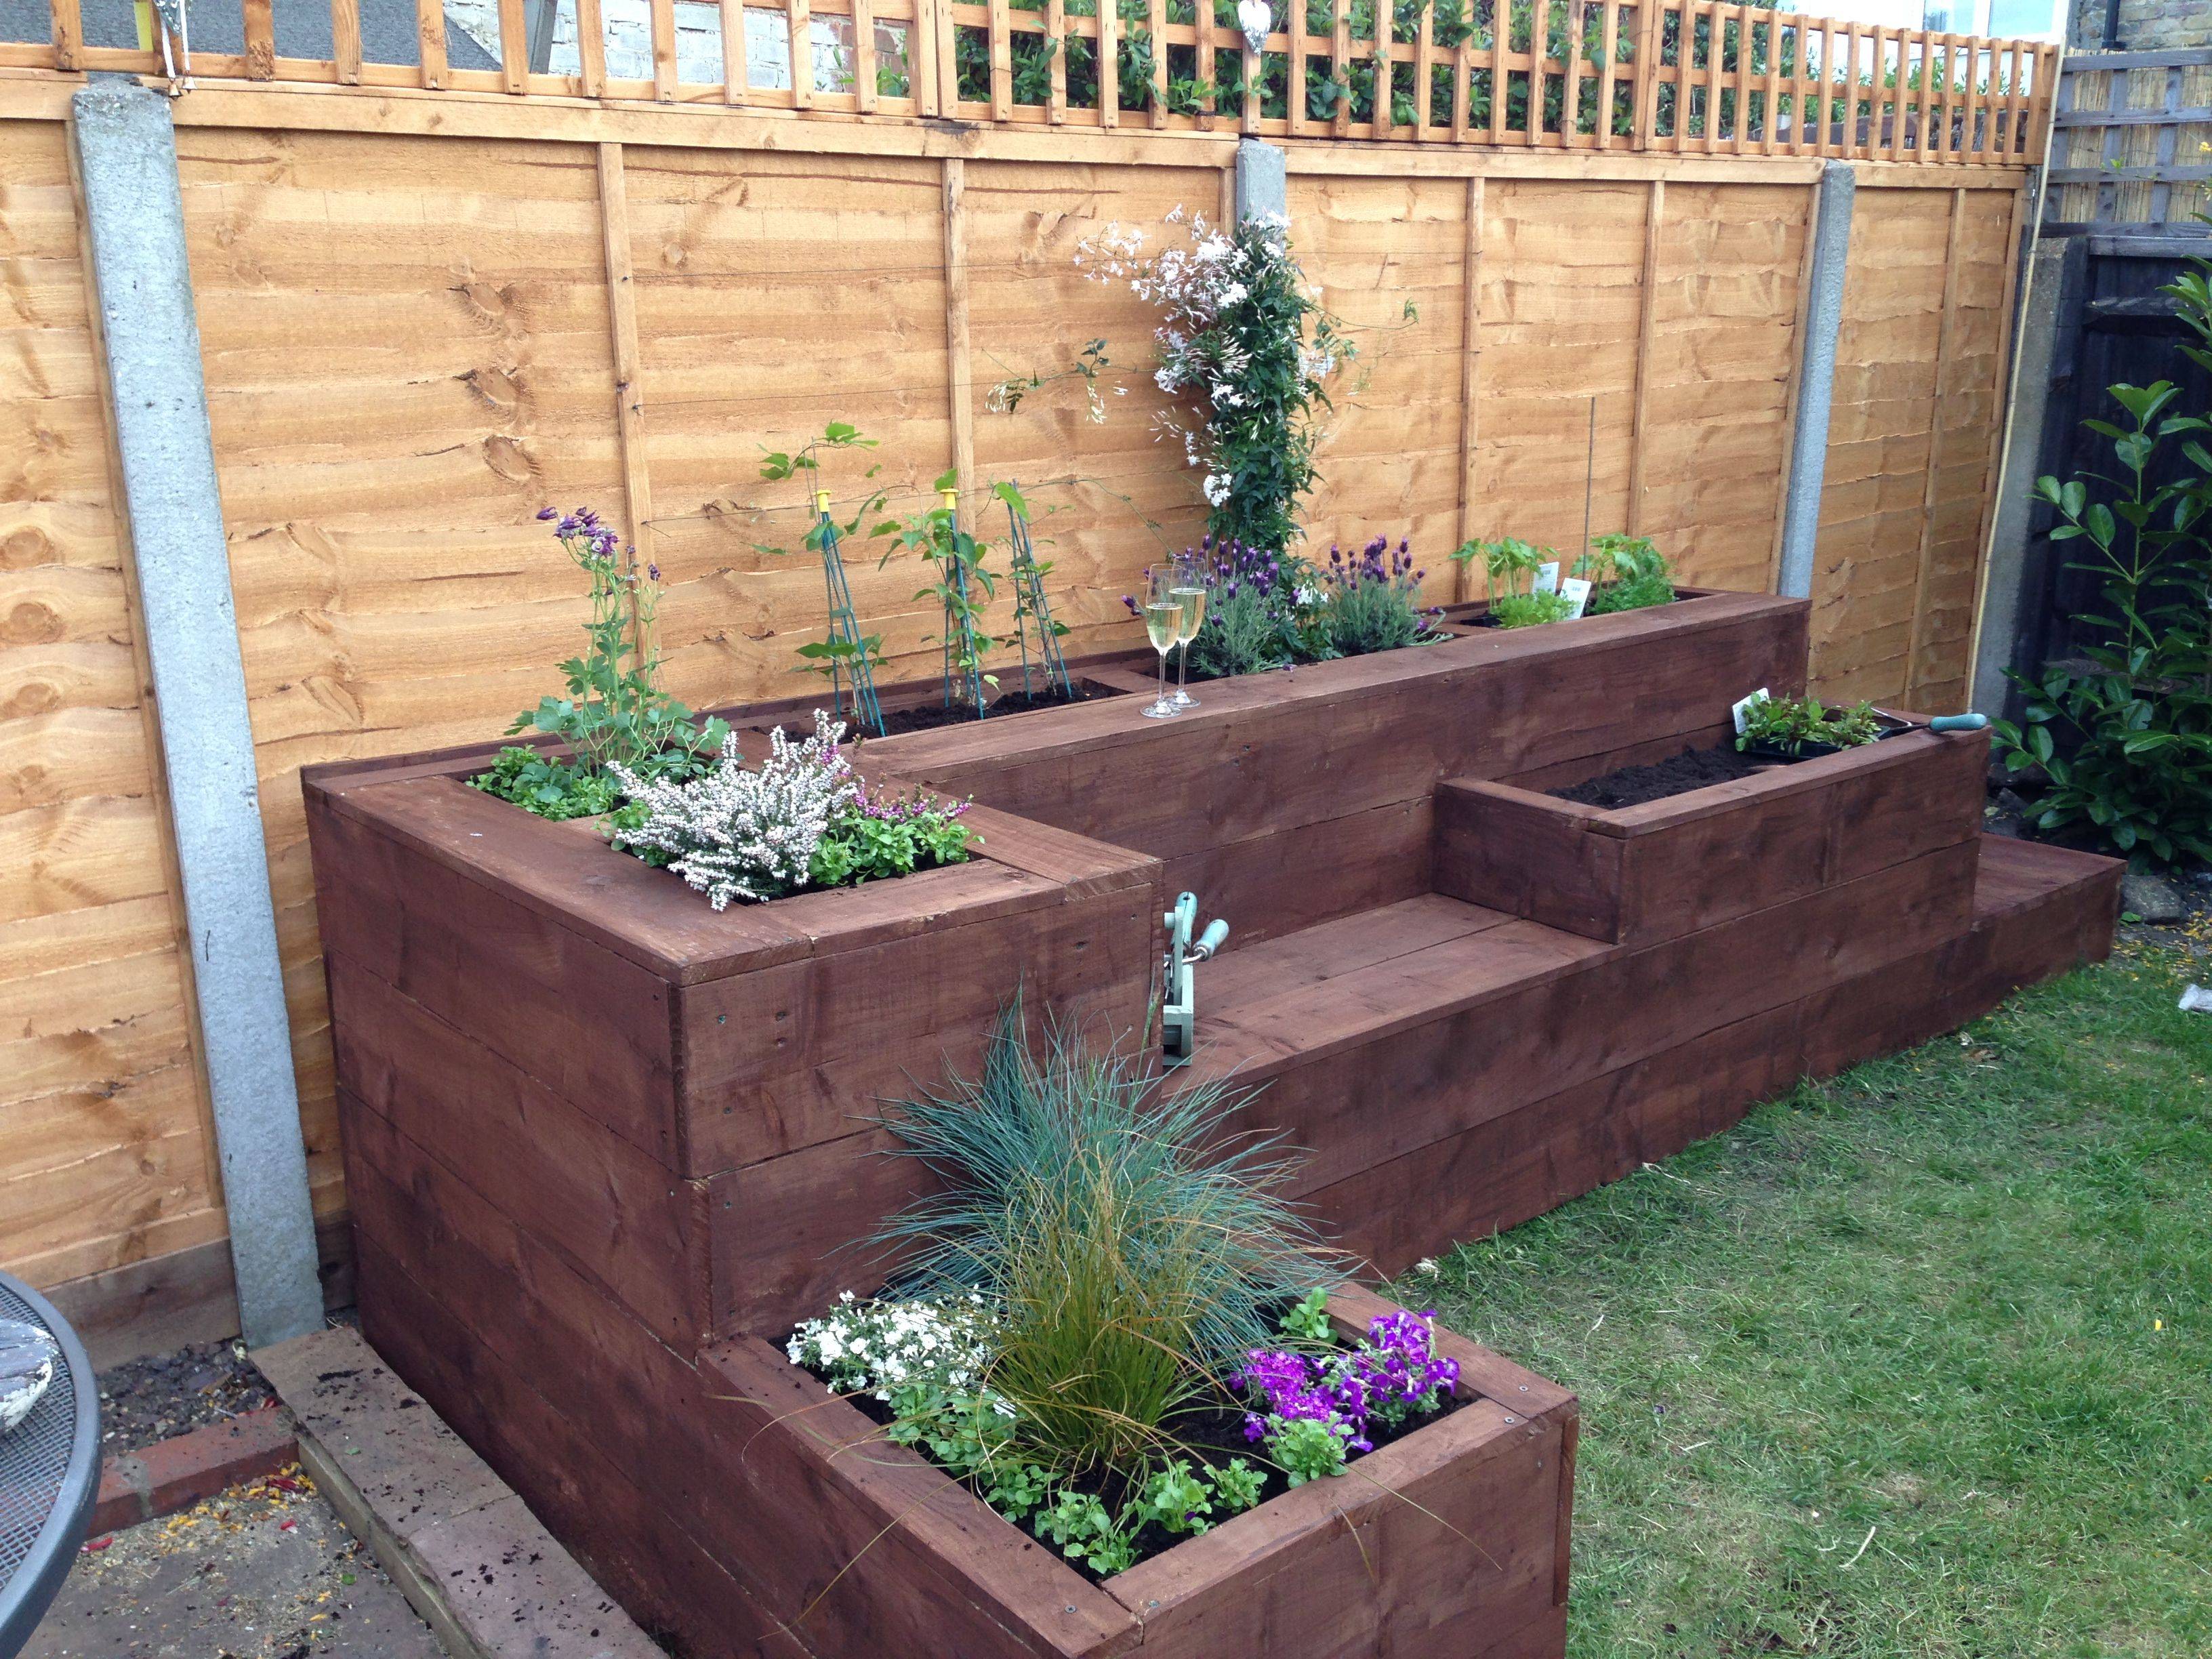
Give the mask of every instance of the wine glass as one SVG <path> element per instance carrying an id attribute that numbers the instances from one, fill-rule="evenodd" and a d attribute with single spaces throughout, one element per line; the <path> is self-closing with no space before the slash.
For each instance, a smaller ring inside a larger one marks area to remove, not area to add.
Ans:
<path id="1" fill-rule="evenodd" d="M 1142 711 L 1146 718 L 1171 718 L 1181 713 L 1168 695 L 1165 679 L 1165 659 L 1179 636 L 1184 604 L 1175 591 L 1178 579 L 1173 566 L 1161 565 L 1148 568 L 1143 611 L 1148 638 L 1158 653 L 1159 665 L 1158 693 L 1155 702 Z"/>
<path id="2" fill-rule="evenodd" d="M 1188 554 L 1176 563 L 1172 593 L 1182 606 L 1176 643 L 1181 646 L 1176 691 L 1170 701 L 1177 710 L 1198 707 L 1197 700 L 1190 696 L 1185 689 L 1189 647 L 1204 620 L 1208 592 L 1206 564 Z"/>

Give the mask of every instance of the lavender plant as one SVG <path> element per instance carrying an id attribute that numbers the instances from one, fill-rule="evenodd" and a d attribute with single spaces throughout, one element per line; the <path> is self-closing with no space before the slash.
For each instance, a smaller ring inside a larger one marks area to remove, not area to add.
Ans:
<path id="1" fill-rule="evenodd" d="M 1334 655 L 1352 656 L 1432 642 L 1446 637 L 1436 626 L 1442 611 L 1419 605 L 1419 589 L 1426 572 L 1415 568 L 1407 540 L 1401 538 L 1394 551 L 1387 537 L 1377 536 L 1350 559 L 1333 544 L 1327 564 L 1316 567 L 1328 594 L 1322 623 Z"/>
<path id="2" fill-rule="evenodd" d="M 1190 646 L 1187 666 L 1190 678 L 1202 680 L 1261 672 L 1313 658 L 1303 648 L 1311 635 L 1310 612 L 1317 611 L 1322 596 L 1316 588 L 1308 587 L 1310 604 L 1302 607 L 1294 573 L 1297 562 L 1235 540 L 1218 539 L 1208 534 L 1196 550 L 1186 549 L 1186 556 L 1201 573 L 1207 593 L 1205 617 Z M 1125 593 L 1121 600 L 1133 616 L 1142 616 L 1135 597 Z"/>

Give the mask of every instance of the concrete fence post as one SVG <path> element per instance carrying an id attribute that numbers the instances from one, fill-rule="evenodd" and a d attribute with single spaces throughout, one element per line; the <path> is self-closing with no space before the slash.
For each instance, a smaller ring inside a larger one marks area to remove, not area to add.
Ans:
<path id="1" fill-rule="evenodd" d="M 1792 443 L 1784 517 L 1778 592 L 1787 597 L 1810 598 L 1832 400 L 1833 382 L 1856 190 L 1855 171 L 1850 161 L 1831 161 L 1826 164 L 1818 188 L 1814 231 L 1815 244 L 1796 380 Z"/>
<path id="2" fill-rule="evenodd" d="M 173 127 L 167 98 L 126 80 L 100 81 L 74 94 L 72 123 L 129 526 L 176 841 L 243 1332 L 255 1346 L 319 1329 L 324 1310 L 255 765 L 186 249 Z"/>
<path id="3" fill-rule="evenodd" d="M 1235 204 L 1238 224 L 1268 215 L 1287 220 L 1287 180 L 1285 152 L 1281 147 L 1249 137 L 1239 140 L 1235 165 Z"/>

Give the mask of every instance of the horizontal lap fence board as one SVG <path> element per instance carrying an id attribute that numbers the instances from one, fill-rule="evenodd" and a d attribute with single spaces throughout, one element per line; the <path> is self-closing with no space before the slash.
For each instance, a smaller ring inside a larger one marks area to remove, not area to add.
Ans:
<path id="1" fill-rule="evenodd" d="M 2057 92 L 2042 228 L 2045 234 L 2149 226 L 2165 233 L 2205 234 L 2212 231 L 2197 216 L 2212 210 L 2212 46 L 2182 50 L 2069 54 Z"/>
<path id="2" fill-rule="evenodd" d="M 909 512 L 964 445 L 976 477 L 1023 485 L 1070 658 L 1133 644 L 1121 598 L 1162 550 L 1196 541 L 1206 515 L 1197 475 L 1155 434 L 1150 307 L 1076 267 L 1086 234 L 1221 203 L 1239 133 L 1157 131 L 1141 102 L 1119 105 L 1115 133 L 1057 134 L 1018 119 L 967 127 L 371 87 L 202 84 L 174 103 L 185 213 L 311 1173 L 319 1215 L 343 1217 L 325 994 L 299 768 L 495 738 L 575 648 L 583 594 L 538 510 L 594 504 L 659 564 L 670 689 L 697 707 L 805 696 L 794 651 L 825 627 L 821 568 L 797 550 L 811 517 L 800 489 L 761 483 L 758 456 L 850 420 L 882 447 L 824 477 L 841 506 L 879 484 Z M 1586 455 L 1595 529 L 1635 526 L 1660 538 L 1693 585 L 1769 589 L 1819 150 L 1762 152 L 1758 103 L 1741 155 L 1586 142 L 1474 149 L 1477 124 L 1432 103 L 1437 143 L 1339 143 L 1333 117 L 1288 147 L 1290 218 L 1305 269 L 1362 346 L 1337 386 L 1310 517 L 1316 544 L 1408 536 L 1434 601 L 1454 598 L 1449 550 L 1467 535 L 1516 534 L 1565 544 L 1580 536 Z M 101 1281 L 147 1297 L 187 1251 L 221 1251 L 224 1229 L 153 728 L 86 290 L 62 76 L 0 76 L 0 273 L 9 488 L 0 500 L 0 1261 L 40 1284 Z M 1905 159 L 1862 163 L 1813 615 L 1818 686 L 1942 708 L 1962 678 L 2021 169 Z M 847 550 L 855 611 L 889 658 L 883 684 L 935 678 L 938 623 L 913 569 Z M 1098 421 L 1068 368 L 1091 339 L 1108 342 Z M 1008 414 L 994 387 L 1041 380 Z M 1003 584 L 989 631 L 1012 633 Z"/>
<path id="3" fill-rule="evenodd" d="M 1350 0 L 1273 0 L 1268 32 L 1254 46 L 1223 3 L 1204 17 L 1193 0 L 419 0 L 410 27 L 393 27 L 392 0 L 240 1 L 243 11 L 207 11 L 187 67 L 199 79 L 494 93 L 509 97 L 728 106 L 812 117 L 925 118 L 1048 129 L 1168 130 L 1575 150 L 1818 156 L 2016 165 L 2039 158 L 2049 127 L 2056 46 L 1917 30 L 1886 29 L 1712 0 L 1542 0 L 1501 9 Z M 46 40 L 0 42 L 0 68 L 166 73 L 157 43 L 85 38 L 79 0 L 51 0 Z"/>

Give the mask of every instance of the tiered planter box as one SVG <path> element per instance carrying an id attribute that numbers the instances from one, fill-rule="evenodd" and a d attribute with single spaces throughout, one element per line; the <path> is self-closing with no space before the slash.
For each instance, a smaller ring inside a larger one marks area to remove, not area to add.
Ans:
<path id="1" fill-rule="evenodd" d="M 1244 1119 L 1307 1150 L 1298 1190 L 1381 1270 L 1534 1214 L 1727 1124 L 1794 1082 L 1936 1033 L 2110 944 L 2118 866 L 1978 834 L 1983 738 L 1916 735 L 1617 813 L 1571 806 L 1540 791 L 1720 740 L 1727 703 L 1747 686 L 1802 689 L 1807 607 L 1764 596 L 1702 595 L 1656 610 L 1528 630 L 1470 629 L 1441 645 L 1194 687 L 1201 708 L 1176 721 L 1142 720 L 1127 696 L 920 732 L 864 745 L 868 773 L 975 798 L 981 857 L 946 871 L 716 915 L 676 878 L 606 849 L 590 824 L 550 825 L 465 787 L 483 751 L 321 770 L 307 783 L 365 1322 L 372 1340 L 644 1617 L 706 1654 L 1427 1654 L 1528 1659 L 1561 1653 L 1572 1401 L 1492 1355 L 1462 1352 L 1481 1400 L 1360 1464 L 1419 1500 L 1385 1499 L 1360 1475 L 1297 1491 L 1096 1587 L 924 1464 L 859 1441 L 866 1425 L 783 1362 L 776 1340 L 842 1289 L 869 1290 L 884 1269 L 852 1249 L 925 1178 L 878 1121 L 882 1099 L 972 1064 L 1007 996 L 1119 1035 L 1143 1025 L 1169 899 L 1186 888 L 1233 927 L 1229 951 L 1200 969 L 1200 1076 L 1261 1086 Z"/>
<path id="2" fill-rule="evenodd" d="M 1978 837 L 1981 824 L 1988 743 L 1982 734 L 1937 735 L 1923 731 L 1628 808 L 1604 811 L 1493 780 L 1449 781 L 1438 793 L 1437 890 L 1594 939 L 1636 945 L 1671 939 L 1838 885 Z M 1971 882 L 1944 896 L 1954 902 L 1954 921 L 1964 921 Z"/>

